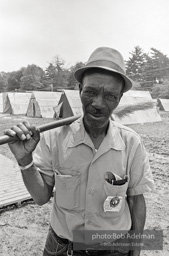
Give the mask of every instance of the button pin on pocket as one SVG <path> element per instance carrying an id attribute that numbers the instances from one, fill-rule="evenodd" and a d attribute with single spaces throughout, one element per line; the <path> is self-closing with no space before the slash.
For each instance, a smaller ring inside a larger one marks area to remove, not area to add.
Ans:
<path id="1" fill-rule="evenodd" d="M 118 196 L 114 197 L 110 200 L 110 207 L 115 207 L 119 204 L 120 200 Z"/>
<path id="2" fill-rule="evenodd" d="M 123 200 L 122 196 L 108 196 L 105 200 L 103 205 L 104 211 L 105 212 L 119 212 L 122 206 L 122 202 Z"/>

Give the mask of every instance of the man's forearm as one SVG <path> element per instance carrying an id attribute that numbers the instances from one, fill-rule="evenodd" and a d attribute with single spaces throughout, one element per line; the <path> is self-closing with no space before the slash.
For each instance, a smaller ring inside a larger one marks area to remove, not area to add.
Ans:
<path id="1" fill-rule="evenodd" d="M 25 170 L 21 170 L 24 183 L 27 189 L 33 198 L 35 202 L 39 205 L 42 205 L 48 202 L 52 194 L 53 188 L 53 187 L 48 185 L 43 178 L 41 174 L 33 164 L 30 167 Z M 23 167 L 28 165 L 32 162 L 33 158 L 32 159 L 32 154 L 29 154 L 23 158 L 19 160 L 18 159 L 18 164 Z"/>
<path id="2" fill-rule="evenodd" d="M 143 231 L 145 223 L 146 215 L 146 209 L 145 200 L 143 195 L 139 195 L 135 196 L 132 196 L 128 197 L 128 202 L 130 210 L 132 223 L 132 230 L 136 230 Z"/>
<path id="3" fill-rule="evenodd" d="M 27 189 L 33 198 L 35 202 L 39 205 L 42 205 L 48 202 L 52 194 L 53 187 L 48 185 L 44 180 L 41 175 L 39 171 L 37 170 L 35 166 L 31 166 L 29 169 L 22 171 L 22 175 L 24 183 Z"/>
<path id="4" fill-rule="evenodd" d="M 146 209 L 145 200 L 143 195 L 139 195 L 135 196 L 129 196 L 128 199 L 128 203 L 131 215 L 132 225 L 131 229 L 135 231 L 143 232 L 145 223 L 146 215 Z M 130 252 L 130 256 L 139 256 L 140 254 L 140 249 L 138 249 Z"/>

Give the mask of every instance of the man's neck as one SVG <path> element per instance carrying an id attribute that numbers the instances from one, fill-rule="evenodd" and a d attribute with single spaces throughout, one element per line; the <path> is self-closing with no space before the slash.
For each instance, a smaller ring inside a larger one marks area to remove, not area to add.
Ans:
<path id="1" fill-rule="evenodd" d="M 104 127 L 98 128 L 94 127 L 94 128 L 88 125 L 85 121 L 84 119 L 84 125 L 85 129 L 89 135 L 96 149 L 98 149 L 104 138 L 106 136 L 109 124 L 108 122 L 107 125 Z"/>

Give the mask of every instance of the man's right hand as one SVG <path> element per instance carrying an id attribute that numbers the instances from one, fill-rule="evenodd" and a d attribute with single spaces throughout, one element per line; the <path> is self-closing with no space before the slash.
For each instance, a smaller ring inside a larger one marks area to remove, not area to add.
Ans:
<path id="1" fill-rule="evenodd" d="M 19 164 L 23 166 L 29 164 L 32 158 L 32 153 L 35 149 L 40 139 L 40 133 L 38 129 L 34 126 L 30 125 L 29 122 L 25 121 L 22 123 L 17 124 L 19 125 L 15 125 L 10 129 L 6 129 L 4 132 L 4 134 L 9 136 L 12 137 L 17 136 L 18 139 L 15 141 L 11 142 L 8 144 L 10 149 L 14 155 Z"/>

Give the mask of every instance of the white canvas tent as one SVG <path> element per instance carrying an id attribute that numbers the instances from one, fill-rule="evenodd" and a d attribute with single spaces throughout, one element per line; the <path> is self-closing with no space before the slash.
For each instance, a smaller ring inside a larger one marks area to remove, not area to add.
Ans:
<path id="1" fill-rule="evenodd" d="M 3 93 L 0 93 L 0 113 L 3 113 Z"/>
<path id="2" fill-rule="evenodd" d="M 129 106 L 133 108 L 136 107 L 136 110 L 132 112 L 132 113 L 120 118 L 116 115 L 113 114 L 113 116 L 114 120 L 123 124 L 132 124 L 139 123 L 156 122 L 161 121 L 161 119 L 160 115 L 157 110 L 156 105 L 149 92 L 147 91 L 139 91 L 131 90 L 125 93 L 124 93 L 119 105 L 115 111 L 116 112 L 123 108 L 123 109 Z M 150 107 L 146 109 L 142 109 L 144 105 L 150 105 Z"/>
<path id="3" fill-rule="evenodd" d="M 150 108 L 143 110 L 137 110 L 137 109 L 130 114 L 124 117 L 120 118 L 116 115 L 113 114 L 112 116 L 114 120 L 123 124 L 130 124 L 139 123 L 154 122 L 161 121 L 161 118 L 159 114 L 152 98 L 149 92 L 147 91 L 138 91 L 130 90 L 124 94 L 117 109 L 117 111 L 128 106 L 132 106 L 132 108 L 135 106 L 141 106 L 147 103 L 151 106 Z M 60 117 L 64 118 L 75 115 L 80 114 L 82 114 L 82 106 L 78 90 L 64 90 L 64 91 L 59 101 L 63 103 L 61 111 L 61 115 Z"/>
<path id="4" fill-rule="evenodd" d="M 123 94 L 123 96 L 140 98 L 146 98 L 147 100 L 147 98 L 152 100 L 152 98 L 150 92 L 148 91 L 132 90 L 131 90 L 127 91 L 127 92 Z"/>
<path id="5" fill-rule="evenodd" d="M 6 113 L 16 115 L 25 115 L 27 111 L 28 105 L 31 97 L 31 93 L 29 92 L 25 93 L 19 92 L 7 92 L 9 93 L 4 93 L 4 108 L 3 113 Z"/>
<path id="6" fill-rule="evenodd" d="M 38 117 L 53 118 L 59 114 L 56 113 L 58 104 L 61 94 L 61 92 L 35 91 L 33 91 L 31 97 L 27 111 L 27 116 Z M 59 108 L 58 109 L 59 111 Z"/>
<path id="7" fill-rule="evenodd" d="M 79 94 L 79 90 L 64 90 L 61 96 L 59 103 L 62 103 L 62 109 L 61 107 L 60 117 L 63 118 L 64 118 L 80 114 L 82 114 L 82 106 Z"/>
<path id="8" fill-rule="evenodd" d="M 165 111 L 169 111 L 169 99 L 158 99 L 158 106 L 160 110 Z"/>

